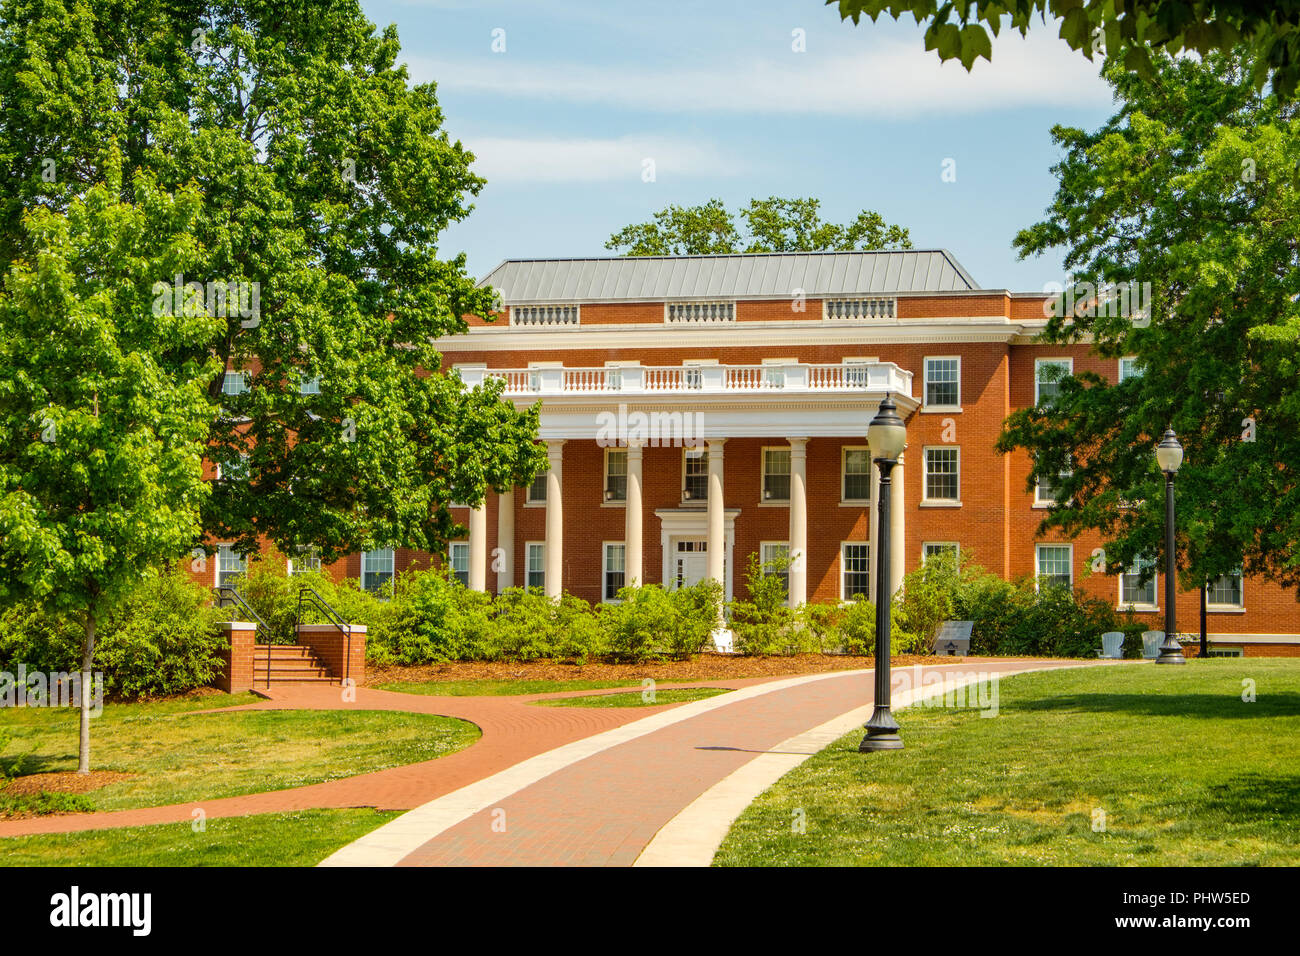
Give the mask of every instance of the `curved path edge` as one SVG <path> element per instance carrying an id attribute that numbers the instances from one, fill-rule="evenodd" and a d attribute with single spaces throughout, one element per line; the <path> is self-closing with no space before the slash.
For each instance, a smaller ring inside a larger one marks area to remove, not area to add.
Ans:
<path id="1" fill-rule="evenodd" d="M 754 800 L 788 773 L 857 727 L 863 726 L 873 713 L 874 703 L 851 710 L 812 729 L 791 737 L 750 761 L 708 789 L 669 821 L 656 835 L 633 864 L 638 867 L 709 867 L 734 822 Z M 901 710 L 912 704 L 976 683 L 981 677 L 973 675 L 967 679 L 903 690 L 891 695 L 892 710 Z M 999 675 L 999 679 L 1020 674 L 1097 665 L 1090 662 L 1074 665 L 1051 665 Z"/>

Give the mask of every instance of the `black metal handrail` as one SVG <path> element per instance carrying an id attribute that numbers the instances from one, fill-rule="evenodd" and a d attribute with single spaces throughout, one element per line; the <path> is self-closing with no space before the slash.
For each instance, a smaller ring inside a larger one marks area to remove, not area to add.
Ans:
<path id="1" fill-rule="evenodd" d="M 336 610 L 332 608 L 316 590 L 308 585 L 300 585 L 294 625 L 295 639 L 298 632 L 298 627 L 303 623 L 303 603 L 305 599 L 326 617 L 326 622 L 338 628 L 346 636 L 346 646 L 343 679 L 345 683 L 350 677 L 351 640 L 352 634 L 351 625 Z"/>
<path id="2" fill-rule="evenodd" d="M 217 595 L 217 607 L 226 607 L 231 602 L 242 611 L 255 626 L 255 643 L 259 640 L 267 645 L 267 664 L 266 685 L 269 690 L 271 683 L 271 646 L 273 642 L 273 637 L 271 629 L 261 617 L 251 607 L 235 587 L 228 585 L 222 585 L 215 588 Z"/>

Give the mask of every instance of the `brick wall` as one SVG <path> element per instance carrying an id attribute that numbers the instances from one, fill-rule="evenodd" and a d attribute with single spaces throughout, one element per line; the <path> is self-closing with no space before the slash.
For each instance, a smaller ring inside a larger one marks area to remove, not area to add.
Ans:
<path id="1" fill-rule="evenodd" d="M 365 657 L 367 630 L 365 625 L 352 625 L 350 638 L 339 629 L 331 625 L 299 625 L 297 629 L 297 643 L 311 648 L 334 677 L 340 680 L 347 676 L 358 685 L 365 681 Z"/>
<path id="2" fill-rule="evenodd" d="M 237 693 L 250 690 L 253 685 L 254 673 L 254 655 L 256 632 L 256 624 L 245 622 L 225 622 L 220 625 L 226 636 L 227 646 L 222 652 L 223 663 L 222 670 L 214 682 L 215 686 L 230 693 Z"/>

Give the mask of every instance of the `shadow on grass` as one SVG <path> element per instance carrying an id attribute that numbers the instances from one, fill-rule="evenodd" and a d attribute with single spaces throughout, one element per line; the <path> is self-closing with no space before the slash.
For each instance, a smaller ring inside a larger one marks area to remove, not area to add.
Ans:
<path id="1" fill-rule="evenodd" d="M 1278 693 L 1260 692 L 1256 700 L 1248 703 L 1242 700 L 1239 691 L 1228 691 L 1222 694 L 1162 692 L 1153 694 L 1107 693 L 1068 694 L 1025 701 L 1003 702 L 1004 709 L 1031 712 L 1054 711 L 1082 711 L 1094 713 L 1125 713 L 1152 716 L 1178 716 L 1209 719 L 1300 716 L 1300 694 L 1289 692 Z"/>
<path id="2" fill-rule="evenodd" d="M 1300 775 L 1275 776 L 1254 772 L 1246 772 L 1219 783 L 1208 786 L 1206 797 L 1198 809 L 1206 815 L 1219 818 L 1227 817 L 1237 823 L 1252 821 L 1266 821 L 1293 834 L 1292 843 L 1300 841 L 1295 822 L 1300 816 Z"/>

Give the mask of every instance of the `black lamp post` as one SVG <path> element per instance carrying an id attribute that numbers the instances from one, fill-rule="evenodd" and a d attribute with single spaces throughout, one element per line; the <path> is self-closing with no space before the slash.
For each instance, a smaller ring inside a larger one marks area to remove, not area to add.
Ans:
<path id="1" fill-rule="evenodd" d="M 859 747 L 860 752 L 903 749 L 903 742 L 898 734 L 899 726 L 890 709 L 891 680 L 890 669 L 890 608 L 892 596 L 889 592 L 890 568 L 890 504 L 891 472 L 906 445 L 906 427 L 888 393 L 868 427 L 868 438 L 872 456 L 880 471 L 878 503 L 878 541 L 872 544 L 878 548 L 874 595 L 876 599 L 875 678 L 874 711 L 866 726 L 867 733 Z"/>
<path id="2" fill-rule="evenodd" d="M 1156 664 L 1185 664 L 1186 660 L 1176 638 L 1175 587 L 1176 566 L 1174 478 L 1183 461 L 1183 449 L 1172 429 L 1167 429 L 1155 451 L 1158 464 L 1166 477 L 1166 536 L 1165 639 L 1159 650 Z"/>

